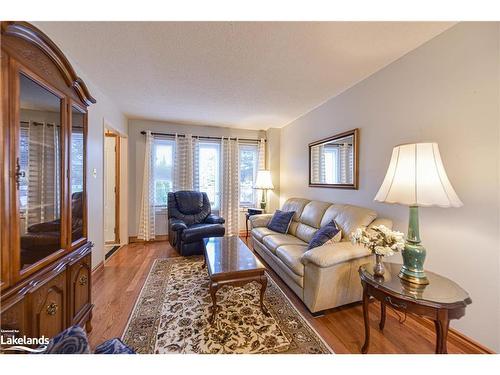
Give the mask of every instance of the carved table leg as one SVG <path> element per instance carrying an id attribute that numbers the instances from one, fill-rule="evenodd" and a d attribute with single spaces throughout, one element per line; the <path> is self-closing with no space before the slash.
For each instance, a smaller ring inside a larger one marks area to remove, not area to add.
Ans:
<path id="1" fill-rule="evenodd" d="M 212 301 L 212 314 L 210 320 L 210 324 L 214 324 L 217 313 L 218 308 L 217 303 L 216 294 L 219 287 L 218 283 L 214 282 L 210 284 L 210 293 Z"/>
<path id="2" fill-rule="evenodd" d="M 263 313 L 267 316 L 269 316 L 269 313 L 267 309 L 264 304 L 264 298 L 265 292 L 267 285 L 267 279 L 266 275 L 262 275 L 259 279 L 259 283 L 261 284 L 260 297 L 260 306 Z"/>
<path id="3" fill-rule="evenodd" d="M 365 329 L 365 341 L 363 347 L 362 346 L 361 351 L 365 355 L 368 351 L 369 344 L 370 338 L 369 313 L 369 297 L 366 286 L 363 285 L 363 313 Z"/>
<path id="4" fill-rule="evenodd" d="M 87 333 L 90 333 L 92 330 L 93 329 L 91 321 L 93 316 L 93 312 L 91 311 L 89 315 L 88 319 L 85 324 L 85 329 Z"/>
<path id="5" fill-rule="evenodd" d="M 449 325 L 449 320 L 447 316 L 442 316 L 448 314 L 438 314 L 438 319 L 434 320 L 436 332 L 436 347 L 435 354 L 447 354 L 447 340 Z"/>
<path id="6" fill-rule="evenodd" d="M 384 329 L 386 320 L 386 305 L 384 301 L 381 301 L 381 317 L 379 325 L 379 329 L 382 330 Z"/>

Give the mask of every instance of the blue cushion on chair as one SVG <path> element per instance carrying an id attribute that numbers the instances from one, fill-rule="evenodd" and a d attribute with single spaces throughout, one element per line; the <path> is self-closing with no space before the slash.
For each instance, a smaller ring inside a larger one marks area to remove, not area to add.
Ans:
<path id="1" fill-rule="evenodd" d="M 267 228 L 277 232 L 287 234 L 290 224 L 295 213 L 295 211 L 289 211 L 285 212 L 285 211 L 276 210 L 272 218 L 267 226 Z"/>
<path id="2" fill-rule="evenodd" d="M 337 226 L 333 219 L 331 222 L 325 225 L 318 230 L 311 239 L 308 246 L 308 250 L 317 247 L 321 246 L 327 242 L 335 238 L 335 236 L 340 235 L 340 230 Z"/>
<path id="3" fill-rule="evenodd" d="M 113 338 L 115 339 L 110 339 L 96 347 L 94 354 L 135 354 L 135 351 L 122 342 L 119 338 Z"/>
<path id="4" fill-rule="evenodd" d="M 89 354 L 90 350 L 86 333 L 81 326 L 75 325 L 63 331 L 51 339 L 50 340 L 46 350 L 42 354 Z"/>

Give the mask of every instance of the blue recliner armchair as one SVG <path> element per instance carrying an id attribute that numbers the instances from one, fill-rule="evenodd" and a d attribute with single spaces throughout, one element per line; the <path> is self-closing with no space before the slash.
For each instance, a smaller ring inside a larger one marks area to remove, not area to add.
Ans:
<path id="1" fill-rule="evenodd" d="M 193 191 L 177 191 L 179 192 L 168 193 L 168 232 L 170 244 L 178 250 L 181 255 L 185 256 L 203 254 L 204 244 L 203 239 L 211 237 L 221 237 L 225 235 L 224 218 L 211 214 L 211 206 L 207 194 L 203 192 Z"/>

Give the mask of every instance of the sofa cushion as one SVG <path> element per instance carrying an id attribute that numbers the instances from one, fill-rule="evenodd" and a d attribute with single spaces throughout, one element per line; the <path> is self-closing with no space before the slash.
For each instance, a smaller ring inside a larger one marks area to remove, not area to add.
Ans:
<path id="1" fill-rule="evenodd" d="M 375 211 L 369 209 L 356 206 L 345 205 L 335 218 L 335 221 L 340 228 L 343 232 L 343 236 L 348 240 L 350 239 L 351 233 L 360 227 L 364 228 L 368 226 L 372 221 L 376 219 L 377 215 Z"/>
<path id="2" fill-rule="evenodd" d="M 254 238 L 261 242 L 265 236 L 273 234 L 278 234 L 278 233 L 266 227 L 259 227 L 252 229 L 251 233 Z"/>
<path id="3" fill-rule="evenodd" d="M 330 241 L 333 242 L 339 242 L 341 237 L 341 233 L 340 229 L 336 226 L 334 219 L 330 223 L 320 228 L 315 234 L 310 241 L 308 246 L 308 250 L 317 247 L 321 246 Z"/>
<path id="4" fill-rule="evenodd" d="M 290 198 L 283 204 L 282 211 L 295 211 L 295 214 L 293 218 L 294 221 L 299 221 L 299 219 L 305 206 L 311 201 L 306 199 L 300 198 Z"/>
<path id="5" fill-rule="evenodd" d="M 302 245 L 307 247 L 307 243 L 294 236 L 286 234 L 274 234 L 272 235 L 268 235 L 263 238 L 263 244 L 270 250 L 275 253 L 277 248 L 284 245 Z"/>
<path id="6" fill-rule="evenodd" d="M 331 203 L 319 201 L 310 201 L 304 208 L 299 220 L 302 223 L 317 229 L 321 227 L 320 226 L 321 220 L 327 208 L 331 206 Z"/>
<path id="7" fill-rule="evenodd" d="M 304 276 L 304 265 L 302 264 L 300 259 L 307 249 L 307 246 L 301 245 L 284 245 L 276 248 L 276 254 L 279 259 L 289 268 L 296 274 L 300 276 Z"/>
<path id="8" fill-rule="evenodd" d="M 309 243 L 312 238 L 317 231 L 318 229 L 302 223 L 298 223 L 296 230 L 294 235 L 307 243 Z"/>
<path id="9" fill-rule="evenodd" d="M 276 210 L 271 220 L 267 226 L 267 228 L 280 233 L 286 234 L 290 225 L 292 218 L 296 212 L 292 211 L 286 211 Z"/>

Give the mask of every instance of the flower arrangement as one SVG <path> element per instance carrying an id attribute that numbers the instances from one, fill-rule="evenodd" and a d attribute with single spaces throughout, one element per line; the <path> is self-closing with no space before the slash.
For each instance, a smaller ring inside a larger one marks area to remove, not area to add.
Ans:
<path id="1" fill-rule="evenodd" d="M 395 252 L 403 250 L 405 242 L 403 233 L 397 231 L 393 231 L 383 225 L 370 228 L 369 230 L 359 228 L 351 234 L 351 240 L 353 244 L 361 244 L 370 249 L 373 254 L 384 256 L 392 256 Z"/>

